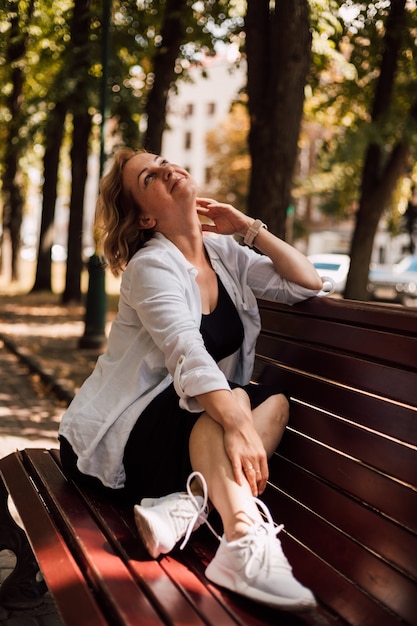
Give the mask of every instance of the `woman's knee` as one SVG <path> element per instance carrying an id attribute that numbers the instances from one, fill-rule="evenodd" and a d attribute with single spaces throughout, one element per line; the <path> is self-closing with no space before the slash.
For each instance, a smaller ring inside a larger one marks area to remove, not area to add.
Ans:
<path id="1" fill-rule="evenodd" d="M 232 389 L 232 393 L 235 398 L 240 405 L 244 408 L 250 411 L 251 409 L 250 399 L 249 396 L 245 390 L 239 387 L 235 387 L 237 388 Z"/>
<path id="2" fill-rule="evenodd" d="M 289 420 L 289 404 L 288 400 L 284 394 L 274 394 L 268 398 L 253 411 L 254 422 L 258 432 L 262 439 L 269 456 L 274 450 L 278 444 L 284 432 Z"/>
<path id="3" fill-rule="evenodd" d="M 277 394 L 271 397 L 275 399 L 276 407 L 276 413 L 279 423 L 285 427 L 289 423 L 290 406 L 288 398 L 284 394 L 280 393 L 282 394 Z"/>

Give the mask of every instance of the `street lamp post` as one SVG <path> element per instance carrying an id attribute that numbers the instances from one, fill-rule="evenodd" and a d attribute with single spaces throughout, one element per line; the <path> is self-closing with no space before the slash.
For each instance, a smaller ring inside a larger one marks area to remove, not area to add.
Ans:
<path id="1" fill-rule="evenodd" d="M 85 327 L 83 336 L 79 339 L 79 347 L 83 349 L 100 349 L 106 341 L 105 328 L 107 304 L 105 284 L 105 272 L 103 263 L 96 251 L 89 259 L 87 263 L 89 279 L 85 313 Z M 99 180 L 103 173 L 105 159 L 105 132 L 107 108 L 109 40 L 111 9 L 111 0 L 103 0 L 103 25 L 102 58 L 101 105 L 100 148 Z"/>

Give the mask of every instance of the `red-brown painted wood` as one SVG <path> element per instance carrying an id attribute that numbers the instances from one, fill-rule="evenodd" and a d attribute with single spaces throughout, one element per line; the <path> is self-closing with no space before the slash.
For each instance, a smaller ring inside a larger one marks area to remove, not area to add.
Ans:
<path id="1" fill-rule="evenodd" d="M 106 536 L 98 526 L 76 491 L 58 470 L 50 455 L 38 450 L 26 450 L 25 455 L 38 485 L 53 515 L 60 520 L 61 530 L 82 568 L 89 583 L 94 589 L 99 601 L 105 606 L 108 619 L 121 624 L 136 626 L 139 614 L 145 625 L 156 626 L 161 623 L 160 618 L 145 594 L 136 583 L 122 559 L 112 548 Z"/>
<path id="2" fill-rule="evenodd" d="M 35 490 L 21 462 L 20 455 L 16 453 L 2 459 L 0 466 L 2 476 L 9 493 L 13 493 L 13 500 L 29 536 L 30 542 L 38 560 L 39 565 L 57 605 L 60 615 L 65 623 L 89 626 L 103 626 L 108 623 L 93 595 L 85 583 L 85 577 L 68 548 L 60 533 L 45 507 L 39 495 Z"/>

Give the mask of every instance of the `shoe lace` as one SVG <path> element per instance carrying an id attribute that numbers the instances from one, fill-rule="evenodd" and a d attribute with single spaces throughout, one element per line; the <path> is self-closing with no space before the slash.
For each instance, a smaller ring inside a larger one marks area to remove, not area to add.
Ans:
<path id="1" fill-rule="evenodd" d="M 266 520 L 261 522 L 254 520 L 255 524 L 253 533 L 249 533 L 240 539 L 239 544 L 244 548 L 248 548 L 250 555 L 245 566 L 245 574 L 248 579 L 253 579 L 264 567 L 268 572 L 275 565 L 281 568 L 289 569 L 290 567 L 287 560 L 282 551 L 281 545 L 277 537 L 279 533 L 283 530 L 284 525 L 275 525 L 268 507 L 260 500 L 254 497 L 253 501 L 257 504 Z"/>
<path id="2" fill-rule="evenodd" d="M 207 484 L 203 475 L 199 472 L 195 471 L 190 474 L 187 480 L 186 487 L 187 493 L 195 507 L 195 513 L 192 514 L 189 520 L 183 542 L 181 543 L 180 547 L 181 551 L 187 543 L 193 530 L 198 522 L 206 524 L 214 535 L 220 540 L 221 539 L 207 520 L 208 508 L 208 491 Z M 203 496 L 202 494 L 203 501 L 201 505 L 191 490 L 191 483 L 197 477 L 200 481 L 202 486 Z"/>

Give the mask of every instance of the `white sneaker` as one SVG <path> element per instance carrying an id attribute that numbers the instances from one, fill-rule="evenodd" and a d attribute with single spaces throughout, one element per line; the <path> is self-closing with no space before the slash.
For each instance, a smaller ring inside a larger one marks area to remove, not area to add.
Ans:
<path id="1" fill-rule="evenodd" d="M 311 591 L 296 580 L 292 574 L 292 570 L 282 550 L 281 544 L 276 535 L 282 530 L 283 526 L 275 527 L 271 516 L 265 505 L 259 500 L 255 499 L 264 511 L 268 521 L 254 524 L 245 536 L 228 543 L 223 535 L 219 547 L 212 561 L 206 569 L 206 576 L 212 582 L 244 596 L 276 608 L 293 611 L 310 609 L 316 607 L 316 601 Z"/>
<path id="2" fill-rule="evenodd" d="M 149 498 L 143 499 L 140 505 L 134 505 L 134 518 L 139 533 L 148 551 L 153 558 L 157 558 L 161 554 L 169 553 L 181 538 L 186 537 L 181 545 L 183 549 L 192 532 L 206 522 L 208 514 L 207 505 L 207 490 L 205 480 L 199 472 L 192 472 L 187 481 L 187 492 L 175 493 L 157 499 Z M 199 477 L 202 483 L 204 496 L 194 496 L 190 488 L 191 481 L 195 477 Z"/>

